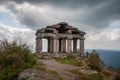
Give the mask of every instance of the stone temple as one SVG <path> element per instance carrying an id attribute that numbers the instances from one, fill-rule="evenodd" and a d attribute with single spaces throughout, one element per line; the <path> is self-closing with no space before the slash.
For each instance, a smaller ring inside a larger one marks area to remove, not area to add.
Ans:
<path id="1" fill-rule="evenodd" d="M 79 43 L 80 50 L 79 52 L 80 56 L 83 56 L 84 54 L 84 40 L 85 40 L 84 36 L 86 33 L 82 31 L 78 30 L 78 28 L 72 26 L 65 22 L 61 22 L 61 23 L 50 25 L 44 28 L 40 29 L 37 30 L 36 35 L 36 52 L 37 54 L 41 54 L 43 53 L 42 50 L 42 43 L 43 45 L 42 39 L 47 39 L 48 43 L 47 46 L 48 44 L 48 50 L 47 48 L 48 53 L 56 54 L 59 53 L 57 54 L 64 53 L 77 53 L 77 46 L 78 42 L 77 40 L 81 41 Z"/>

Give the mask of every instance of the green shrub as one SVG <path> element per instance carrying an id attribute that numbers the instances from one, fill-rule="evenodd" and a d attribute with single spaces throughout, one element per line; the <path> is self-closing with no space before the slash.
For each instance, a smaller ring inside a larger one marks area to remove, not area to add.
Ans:
<path id="1" fill-rule="evenodd" d="M 35 65 L 36 63 L 36 58 L 32 55 L 30 50 L 26 43 L 18 42 L 17 41 L 9 42 L 6 40 L 2 41 L 0 43 L 0 80 L 17 80 L 17 79 L 19 72 L 23 71 L 24 69 L 29 68 Z"/>
<path id="2" fill-rule="evenodd" d="M 98 74 L 88 74 L 90 75 L 80 74 L 79 76 L 80 80 L 105 80 L 102 78 L 104 78 L 101 73 L 96 73 Z"/>
<path id="3" fill-rule="evenodd" d="M 96 65 L 91 64 L 87 65 L 93 70 L 95 70 L 99 72 L 100 71 L 101 71 L 100 67 Z"/>
<path id="4" fill-rule="evenodd" d="M 95 70 L 100 71 L 101 67 L 102 69 L 103 64 L 101 63 L 103 63 L 100 58 L 98 53 L 94 50 L 92 52 L 88 54 L 87 63 L 89 67 L 90 65 L 91 69 Z"/>
<path id="5" fill-rule="evenodd" d="M 75 59 L 75 57 L 72 53 L 68 53 L 70 54 L 67 54 L 67 59 Z"/>
<path id="6" fill-rule="evenodd" d="M 98 74 L 93 74 L 89 75 L 90 80 L 103 80 L 103 77 L 101 73 L 96 73 Z"/>
<path id="7" fill-rule="evenodd" d="M 120 80 L 120 76 L 116 75 L 115 76 L 115 80 Z"/>

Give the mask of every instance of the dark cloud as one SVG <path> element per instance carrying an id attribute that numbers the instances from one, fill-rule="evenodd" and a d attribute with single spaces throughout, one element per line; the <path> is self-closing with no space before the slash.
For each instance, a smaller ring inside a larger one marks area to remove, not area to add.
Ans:
<path id="1" fill-rule="evenodd" d="M 119 6 L 120 0 L 107 0 L 102 4 L 97 5 L 99 6 L 95 6 L 97 7 L 92 10 L 94 11 L 91 11 L 91 13 L 87 15 L 87 17 L 83 20 L 84 22 L 85 23 L 89 25 L 92 25 L 94 27 L 98 27 L 96 28 L 100 27 L 98 28 L 102 27 L 106 27 L 111 23 L 117 20 L 120 20 L 120 4 Z"/>
<path id="2" fill-rule="evenodd" d="M 7 5 L 6 3 L 7 8 L 11 10 L 11 11 L 16 17 L 19 22 L 27 26 L 33 28 L 31 29 L 36 29 L 40 26 L 44 26 L 42 24 L 48 25 L 49 23 L 53 23 L 57 22 L 62 21 L 70 22 L 80 24 L 80 25 L 83 24 L 85 29 L 91 28 L 92 29 L 96 28 L 100 28 L 102 29 L 108 27 L 110 24 L 111 23 L 117 20 L 120 20 L 120 4 L 119 6 L 120 0 L 9 0 L 8 3 Z M 52 10 L 47 12 L 47 13 L 43 14 L 34 9 L 33 9 L 30 11 L 29 7 L 27 10 L 23 5 L 23 8 L 19 9 L 16 8 L 17 5 L 21 5 L 25 3 L 28 3 L 33 6 L 36 6 L 36 8 L 40 8 L 43 4 L 52 8 Z M 13 1 L 16 4 L 12 4 Z M 82 10 L 84 13 L 81 14 Z M 66 12 L 69 11 L 68 13 Z"/>
<path id="3" fill-rule="evenodd" d="M 19 4 L 21 4 L 25 2 L 27 2 L 33 4 L 46 4 L 53 5 L 59 7 L 68 7 L 73 8 L 71 7 L 75 8 L 79 8 L 79 6 L 85 6 L 83 5 L 89 6 L 87 5 L 91 6 L 96 5 L 106 0 L 11 0 Z"/>
<path id="4" fill-rule="evenodd" d="M 34 41 L 35 37 L 35 30 L 45 26 L 48 25 L 54 24 L 62 21 L 67 22 L 72 25 L 78 27 L 79 29 L 84 31 L 87 32 L 86 39 L 86 44 L 87 48 L 94 48 L 113 49 L 120 49 L 119 47 L 120 43 L 119 44 L 120 38 L 120 27 L 113 28 L 114 27 L 113 25 L 111 29 L 111 24 L 118 22 L 117 24 L 120 24 L 120 0 L 0 0 L 0 5 L 5 6 L 8 11 L 9 9 L 9 13 L 12 14 L 13 18 L 17 21 L 22 25 L 24 25 L 32 29 L 32 31 L 19 31 L 19 29 L 14 29 L 16 30 L 9 28 L 7 31 L 8 26 L 5 27 L 7 28 L 1 27 L 5 25 L 0 25 L 0 34 L 1 38 L 7 38 L 5 37 L 14 38 L 21 36 L 26 40 L 26 39 L 30 41 Z M 32 38 L 28 36 L 33 36 Z M 5 32 L 8 32 L 6 35 Z M 102 44 L 105 43 L 104 45 Z"/>

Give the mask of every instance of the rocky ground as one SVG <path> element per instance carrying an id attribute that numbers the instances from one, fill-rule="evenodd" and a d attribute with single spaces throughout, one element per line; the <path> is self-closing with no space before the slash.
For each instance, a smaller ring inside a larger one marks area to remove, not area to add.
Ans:
<path id="1" fill-rule="evenodd" d="M 34 68 L 31 68 L 27 69 L 20 73 L 18 77 L 18 80 L 60 80 L 58 77 L 45 71 L 39 70 Z"/>
<path id="2" fill-rule="evenodd" d="M 67 64 L 61 64 L 57 62 L 53 59 L 49 59 L 51 60 L 39 60 L 42 61 L 43 64 L 44 62 L 45 66 L 43 66 L 47 69 L 53 70 L 57 72 L 58 72 L 59 76 L 60 76 L 65 80 L 75 80 L 76 79 L 76 75 L 71 73 L 70 70 L 77 69 L 81 68 L 80 67 L 74 66 Z"/>
<path id="3" fill-rule="evenodd" d="M 44 62 L 45 66 L 43 66 L 47 69 L 56 71 L 59 75 L 61 77 L 65 80 L 81 80 L 79 79 L 78 79 L 76 75 L 70 72 L 72 70 L 81 70 L 82 73 L 87 74 L 91 74 L 98 73 L 96 71 L 88 69 L 82 66 L 82 67 L 75 66 L 67 64 L 62 64 L 57 62 L 53 59 L 48 59 L 50 60 L 39 60 L 42 61 L 43 64 Z"/>
<path id="4" fill-rule="evenodd" d="M 20 73 L 19 78 L 22 77 L 26 77 L 26 76 L 30 78 L 28 79 L 26 80 L 32 80 L 30 79 L 37 80 L 81 80 L 77 77 L 78 76 L 70 72 L 72 70 L 80 70 L 82 73 L 87 74 L 91 74 L 98 73 L 96 71 L 88 69 L 83 66 L 80 67 L 67 64 L 62 64 L 58 62 L 55 61 L 57 60 L 51 59 L 46 59 L 48 60 L 44 59 L 38 59 L 38 62 L 41 62 L 46 65 L 42 66 L 47 70 L 50 71 L 48 70 L 54 71 L 59 74 L 58 75 L 57 77 L 54 75 L 44 71 L 40 71 L 36 69 L 31 69 L 33 68 L 29 69 L 28 69 Z"/>

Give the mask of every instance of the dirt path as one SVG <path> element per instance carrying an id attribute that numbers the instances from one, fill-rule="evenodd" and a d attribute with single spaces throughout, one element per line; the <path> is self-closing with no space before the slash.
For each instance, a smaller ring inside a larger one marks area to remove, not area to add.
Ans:
<path id="1" fill-rule="evenodd" d="M 74 69 L 78 69 L 81 67 L 78 67 L 66 64 L 61 64 L 57 62 L 53 59 L 49 59 L 51 60 L 39 60 L 41 61 L 46 65 L 45 68 L 48 69 L 56 71 L 59 73 L 59 77 L 60 76 L 65 80 L 75 80 L 76 77 L 75 74 L 73 74 L 69 71 Z"/>

